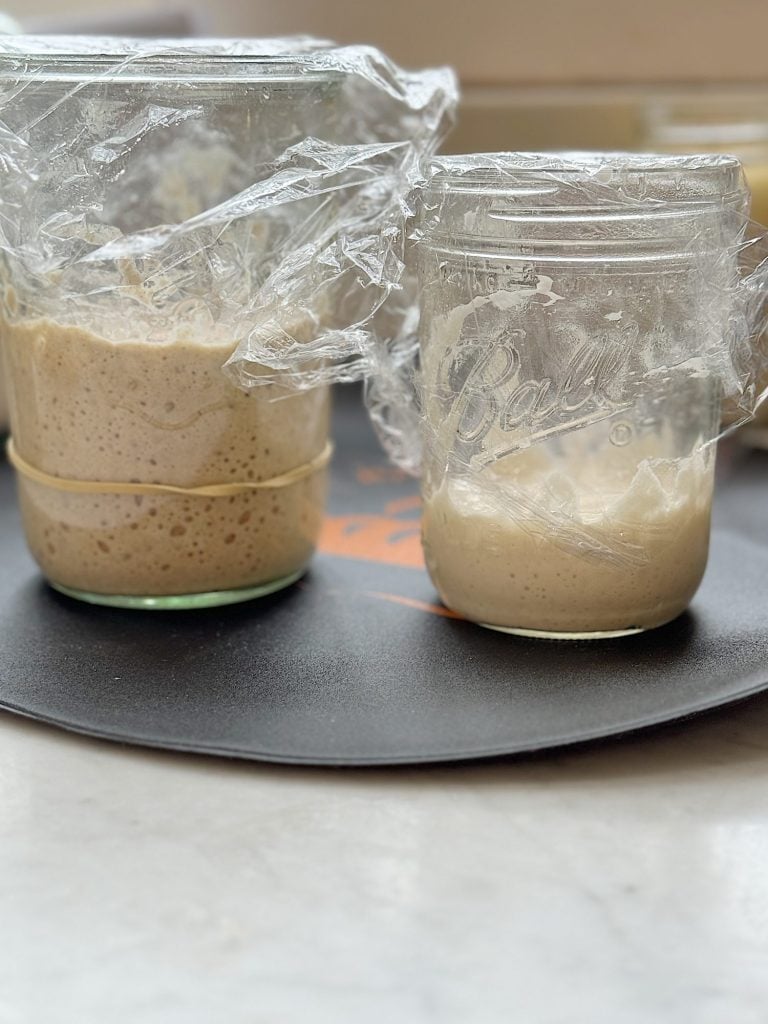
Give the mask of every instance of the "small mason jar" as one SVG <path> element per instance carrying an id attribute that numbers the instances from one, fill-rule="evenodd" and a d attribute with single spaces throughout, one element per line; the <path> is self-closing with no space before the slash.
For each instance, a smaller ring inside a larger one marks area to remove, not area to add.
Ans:
<path id="1" fill-rule="evenodd" d="M 260 56 L 192 43 L 181 52 L 94 52 L 92 42 L 52 41 L 19 54 L 24 41 L 14 40 L 11 52 L 0 52 L 0 100 L 4 253 L 1 273 L 0 340 L 9 394 L 12 437 L 9 452 L 16 467 L 24 527 L 32 553 L 53 587 L 93 603 L 144 608 L 185 608 L 230 603 L 273 592 L 300 577 L 312 555 L 323 515 L 329 447 L 329 394 L 325 386 L 284 397 L 272 384 L 245 394 L 221 370 L 237 344 L 231 325 L 274 265 L 286 237 L 324 227 L 331 205 L 314 197 L 198 230 L 193 219 L 275 172 L 269 162 L 307 136 L 335 142 L 340 75 L 321 66 L 311 52 Z M 310 316 L 284 327 L 295 338 L 310 337 L 316 324 Z M 109 245 L 129 235 L 136 240 L 136 253 L 109 256 Z"/>
<path id="2" fill-rule="evenodd" d="M 749 196 L 736 158 L 496 154 L 438 159 L 421 193 L 416 232 L 421 301 L 420 349 L 424 431 L 423 476 L 423 541 L 428 569 L 444 604 L 473 621 L 509 633 L 566 639 L 617 636 L 661 626 L 684 612 L 702 579 L 708 555 L 715 447 L 723 389 L 732 371 L 724 342 L 738 271 L 735 249 Z"/>

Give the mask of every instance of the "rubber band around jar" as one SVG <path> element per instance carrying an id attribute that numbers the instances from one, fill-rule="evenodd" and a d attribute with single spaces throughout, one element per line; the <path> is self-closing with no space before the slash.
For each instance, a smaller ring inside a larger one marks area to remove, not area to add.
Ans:
<path id="1" fill-rule="evenodd" d="M 333 453 L 333 444 L 329 441 L 315 458 L 287 472 L 262 481 L 247 481 L 208 485 L 188 488 L 171 485 L 134 482 L 87 481 L 68 479 L 47 474 L 28 463 L 19 454 L 11 437 L 6 445 L 8 459 L 20 475 L 44 486 L 66 492 L 78 494 L 147 495 L 172 495 L 190 497 L 222 497 L 235 496 L 253 491 L 278 489 L 289 486 L 302 480 L 327 466 Z"/>

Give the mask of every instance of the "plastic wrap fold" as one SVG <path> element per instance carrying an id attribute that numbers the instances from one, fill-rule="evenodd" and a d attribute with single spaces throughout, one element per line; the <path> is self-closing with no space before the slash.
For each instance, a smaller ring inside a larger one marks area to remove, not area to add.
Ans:
<path id="1" fill-rule="evenodd" d="M 389 336 L 382 337 L 371 326 L 388 298 L 403 286 L 402 233 L 404 200 L 422 161 L 434 151 L 450 125 L 457 98 L 455 78 L 448 69 L 406 73 L 371 47 L 342 47 L 315 39 L 163 41 L 10 37 L 0 39 L 0 240 L 5 283 L 3 316 L 10 321 L 46 318 L 84 328 L 113 341 L 231 340 L 233 353 L 225 371 L 244 389 L 271 382 L 294 390 L 371 375 L 384 357 L 377 348 L 395 348 L 413 314 L 412 303 L 388 303 Z"/>

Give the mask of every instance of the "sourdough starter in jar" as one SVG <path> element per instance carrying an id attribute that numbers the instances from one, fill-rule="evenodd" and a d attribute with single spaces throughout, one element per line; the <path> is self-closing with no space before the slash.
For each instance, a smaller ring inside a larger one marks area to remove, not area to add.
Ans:
<path id="1" fill-rule="evenodd" d="M 550 633 L 554 635 L 632 632 L 657 627 L 683 613 L 700 584 L 707 562 L 715 453 L 708 450 L 678 461 L 648 454 L 637 461 L 614 459 L 614 465 L 574 459 L 574 472 L 566 476 L 544 452 L 527 451 L 510 458 L 484 481 L 447 478 L 425 503 L 423 527 L 425 554 L 429 572 L 444 603 L 468 618 L 497 628 Z M 561 496 L 559 513 L 551 514 L 553 493 Z"/>
<path id="2" fill-rule="evenodd" d="M 234 346 L 230 343 L 175 340 L 168 344 L 109 340 L 78 328 L 38 319 L 5 330 L 5 365 L 13 383 L 12 418 L 14 442 L 21 459 L 50 476 L 73 480 L 167 484 L 184 488 L 269 480 L 310 462 L 323 452 L 328 436 L 328 392 L 322 388 L 272 402 L 271 385 L 248 394 L 235 387 L 221 371 Z M 326 487 L 326 470 L 319 468 L 287 486 L 222 496 L 73 493 L 19 476 L 24 527 L 33 554 L 50 580 L 69 589 L 107 595 L 178 595 L 251 588 L 296 575 L 307 565 L 320 528 Z"/>

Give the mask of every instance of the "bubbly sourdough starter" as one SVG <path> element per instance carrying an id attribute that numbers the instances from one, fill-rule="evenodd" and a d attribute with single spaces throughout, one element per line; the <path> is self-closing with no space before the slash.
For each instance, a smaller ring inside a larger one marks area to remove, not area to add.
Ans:
<path id="1" fill-rule="evenodd" d="M 11 418 L 14 441 L 21 458 L 47 474 L 78 480 L 160 483 L 186 487 L 268 479 L 309 462 L 323 450 L 328 436 L 328 394 L 326 388 L 270 402 L 271 386 L 244 394 L 220 370 L 234 346 L 178 340 L 171 343 L 113 342 L 88 332 L 44 319 L 3 328 L 4 367 L 12 387 Z M 326 474 L 322 470 L 286 487 L 247 492 L 232 497 L 72 494 L 19 477 L 21 508 L 29 546 L 45 574 L 53 581 L 75 589 L 104 594 L 162 596 L 241 588 L 278 580 L 303 568 L 311 556 L 323 514 Z"/>
<path id="2" fill-rule="evenodd" d="M 558 634 L 609 632 L 652 628 L 672 620 L 686 608 L 699 585 L 707 563 L 714 456 L 705 452 L 677 462 L 650 458 L 642 459 L 626 491 L 618 491 L 609 467 L 584 462 L 578 480 L 548 476 L 540 456 L 532 451 L 516 455 L 515 479 L 507 480 L 485 473 L 483 483 L 469 478 L 447 478 L 425 504 L 423 524 L 424 547 L 429 571 L 444 604 L 473 620 L 488 625 Z M 506 499 L 499 498 L 501 488 L 513 484 Z M 558 495 L 564 504 L 555 512 Z"/>

